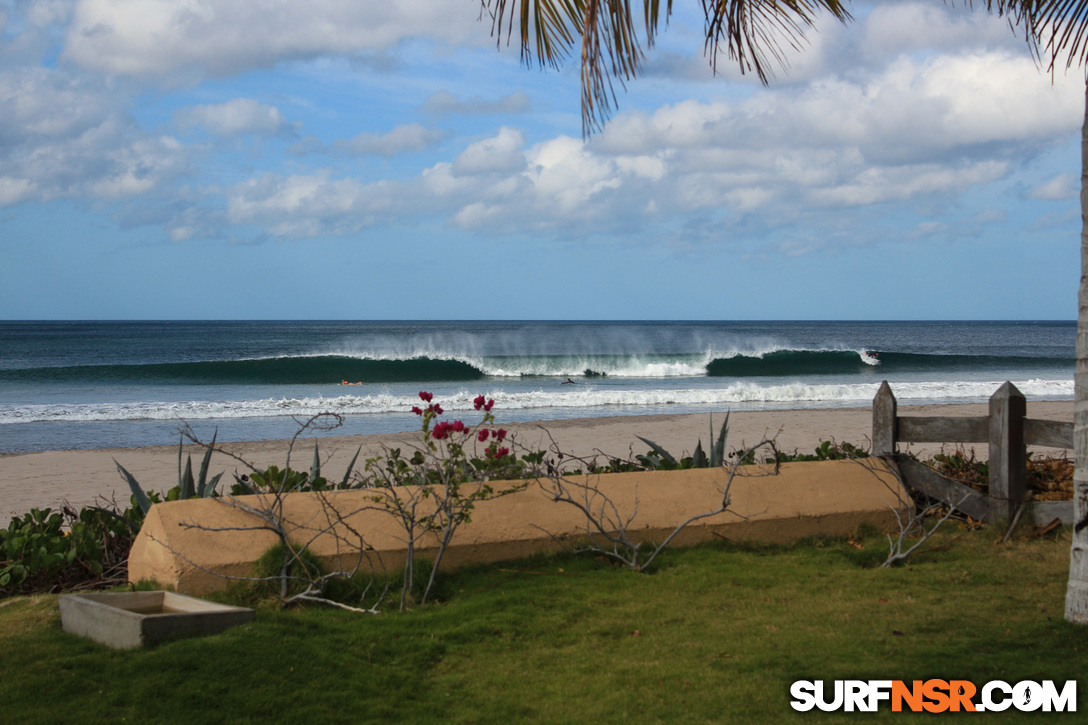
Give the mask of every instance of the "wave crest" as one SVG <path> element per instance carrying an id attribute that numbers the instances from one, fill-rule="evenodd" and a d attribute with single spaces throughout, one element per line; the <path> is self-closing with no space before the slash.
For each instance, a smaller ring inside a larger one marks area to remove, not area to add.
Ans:
<path id="1" fill-rule="evenodd" d="M 542 409 L 588 410 L 593 408 L 620 407 L 635 409 L 676 405 L 683 407 L 758 408 L 763 406 L 816 405 L 831 407 L 868 406 L 876 392 L 876 383 L 759 385 L 751 383 L 736 383 L 719 388 L 698 388 L 631 390 L 588 387 L 561 391 L 538 390 L 510 393 L 497 390 L 488 393 L 500 410 L 519 411 Z M 308 416 L 323 412 L 357 415 L 404 413 L 419 402 L 417 397 L 382 393 L 328 397 L 291 397 L 233 401 L 144 402 L 99 404 L 49 404 L 0 406 L 0 425 L 51 421 L 202 420 Z M 1003 381 L 897 383 L 894 390 L 901 401 L 938 403 L 988 398 Z M 1072 380 L 1033 379 L 1014 383 L 1025 395 L 1033 399 L 1070 399 L 1074 393 Z M 441 397 L 442 407 L 451 412 L 472 411 L 476 393 L 463 392 Z"/>

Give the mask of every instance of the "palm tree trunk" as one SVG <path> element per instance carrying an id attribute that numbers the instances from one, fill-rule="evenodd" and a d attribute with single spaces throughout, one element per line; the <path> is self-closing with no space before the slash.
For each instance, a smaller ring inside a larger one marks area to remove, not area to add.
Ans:
<path id="1" fill-rule="evenodd" d="M 1081 245 L 1081 278 L 1078 297 L 1078 322 L 1076 344 L 1074 430 L 1074 459 L 1075 463 L 1074 484 L 1074 528 L 1071 549 L 1065 615 L 1067 621 L 1088 625 L 1088 83 L 1086 85 L 1085 124 L 1082 129 L 1082 181 L 1081 196 L 1082 222 Z"/>

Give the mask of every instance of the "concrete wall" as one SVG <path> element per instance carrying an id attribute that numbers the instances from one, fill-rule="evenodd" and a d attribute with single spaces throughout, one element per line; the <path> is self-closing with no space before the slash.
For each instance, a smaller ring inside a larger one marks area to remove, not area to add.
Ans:
<path id="1" fill-rule="evenodd" d="M 893 474 L 879 461 L 838 461 L 783 464 L 777 476 L 760 467 L 743 467 L 731 486 L 732 504 L 727 512 L 692 524 L 673 542 L 680 547 L 722 536 L 734 540 L 788 542 L 818 534 L 845 535 L 865 521 L 886 529 L 895 524 L 893 509 L 909 499 Z M 227 586 L 224 576 L 248 576 L 256 560 L 278 541 L 274 533 L 260 528 L 262 521 L 247 509 L 268 507 L 272 497 L 249 496 L 232 499 L 200 499 L 154 504 L 130 553 L 129 580 L 152 579 L 177 591 L 197 595 Z M 406 536 L 390 513 L 375 508 L 375 491 L 347 491 L 323 494 L 289 494 L 283 498 L 282 514 L 296 543 L 304 542 L 327 566 L 377 568 L 392 571 L 404 565 Z M 586 517 L 573 506 L 555 502 L 534 482 L 522 491 L 477 504 L 470 521 L 459 529 L 443 561 L 443 568 L 514 559 L 542 551 L 560 550 L 563 543 L 586 537 Z M 661 541 L 680 521 L 717 507 L 727 475 L 721 468 L 680 471 L 609 474 L 592 478 L 597 488 L 611 499 L 624 517 L 637 512 L 627 531 L 641 540 Z M 433 541 L 418 552 L 433 558 Z M 335 535 L 323 531 L 336 520 Z"/>

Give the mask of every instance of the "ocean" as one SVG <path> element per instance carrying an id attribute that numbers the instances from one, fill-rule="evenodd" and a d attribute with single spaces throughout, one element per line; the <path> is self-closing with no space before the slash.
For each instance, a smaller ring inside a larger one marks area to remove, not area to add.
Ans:
<path id="1" fill-rule="evenodd" d="M 410 411 L 421 390 L 430 390 L 445 409 L 473 421 L 472 401 L 479 393 L 495 399 L 499 422 L 641 414 L 868 406 L 882 380 L 889 380 L 901 404 L 984 402 L 1004 380 L 1010 380 L 1031 400 L 1072 400 L 1076 322 L 825 322 L 551 322 L 545 321 L 433 322 L 256 321 L 0 322 L 0 453 L 177 444 L 180 426 L 188 422 L 201 437 L 232 441 L 287 438 L 297 430 L 296 419 L 331 410 L 345 418 L 336 435 L 412 430 L 419 421 Z"/>

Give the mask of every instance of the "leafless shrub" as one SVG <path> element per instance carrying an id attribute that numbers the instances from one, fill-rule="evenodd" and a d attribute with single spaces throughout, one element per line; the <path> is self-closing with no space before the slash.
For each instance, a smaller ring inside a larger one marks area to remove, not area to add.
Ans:
<path id="1" fill-rule="evenodd" d="M 389 587 L 381 560 L 367 543 L 364 536 L 348 522 L 353 516 L 372 507 L 368 505 L 343 508 L 340 501 L 346 500 L 331 491 L 313 491 L 318 510 L 307 520 L 289 519 L 285 513 L 286 498 L 295 492 L 288 484 L 292 455 L 299 437 L 309 430 L 332 430 L 343 422 L 339 415 L 324 413 L 299 421 L 299 428 L 288 443 L 283 472 L 283 485 L 271 486 L 244 497 L 227 494 L 211 500 L 246 514 L 254 523 L 239 526 L 217 527 L 198 522 L 184 522 L 183 527 L 209 533 L 231 531 L 269 531 L 277 537 L 279 544 L 271 549 L 278 562 L 269 562 L 271 570 L 249 576 L 232 576 L 212 571 L 189 559 L 165 542 L 157 541 L 190 565 L 229 580 L 253 583 L 271 582 L 276 585 L 278 598 L 282 606 L 304 601 L 320 603 L 356 612 L 377 613 Z M 361 574 L 370 578 L 359 596 L 359 607 L 325 597 L 329 583 L 337 579 L 353 579 Z M 259 471 L 253 464 L 234 453 L 202 441 L 187 428 L 184 433 L 192 443 L 215 450 L 234 459 L 253 472 Z M 323 573 L 310 551 L 318 540 L 335 553 L 325 559 L 333 561 Z"/>
<path id="2" fill-rule="evenodd" d="M 885 534 L 889 548 L 889 554 L 881 565 L 886 568 L 894 566 L 906 559 L 927 542 L 944 523 L 958 514 L 958 507 L 966 501 L 966 497 L 951 503 L 932 498 L 923 494 L 912 495 L 898 467 L 893 463 L 884 466 L 879 463 L 885 460 L 877 457 L 871 458 L 849 459 L 854 463 L 871 472 L 885 486 L 891 497 L 889 505 L 896 519 L 896 530 Z M 893 485 L 888 479 L 889 474 L 897 485 Z"/>
<path id="3" fill-rule="evenodd" d="M 629 511 L 625 511 L 599 486 L 599 474 L 593 473 L 596 459 L 582 459 L 567 457 L 568 472 L 572 461 L 580 462 L 588 473 L 567 473 L 551 468 L 541 471 L 538 482 L 543 492 L 554 501 L 576 507 L 585 517 L 584 536 L 581 543 L 567 548 L 576 553 L 589 552 L 604 556 L 633 570 L 644 572 L 652 565 L 660 553 L 691 523 L 727 512 L 731 504 L 731 487 L 736 477 L 749 475 L 760 476 L 777 475 L 779 468 L 776 444 L 773 438 L 765 439 L 718 467 L 724 477 L 717 505 L 711 509 L 692 516 L 680 523 L 659 543 L 640 541 L 634 533 L 633 525 L 638 515 L 638 498 L 636 490 L 634 504 Z M 763 466 L 742 471 L 745 461 L 762 455 L 771 461 L 770 468 Z M 565 543 L 551 532 L 546 532 L 561 543 Z"/>

